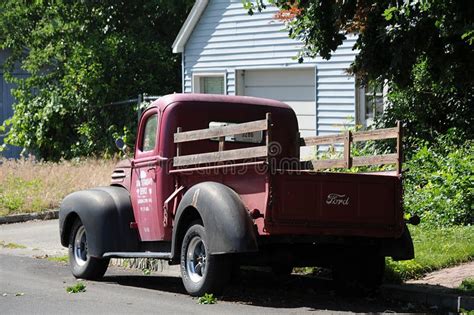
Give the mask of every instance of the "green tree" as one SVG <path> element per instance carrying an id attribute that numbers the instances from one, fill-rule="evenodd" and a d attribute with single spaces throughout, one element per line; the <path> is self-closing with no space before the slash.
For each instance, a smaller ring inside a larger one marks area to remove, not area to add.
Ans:
<path id="1" fill-rule="evenodd" d="M 83 0 L 79 1 L 53 0 L 22 1 L 6 0 L 0 3 L 0 48 L 8 51 L 10 55 L 4 67 L 5 77 L 19 86 L 14 92 L 17 101 L 14 105 L 14 115 L 2 128 L 9 128 L 7 143 L 24 147 L 43 158 L 50 159 L 69 158 L 77 156 L 108 153 L 113 147 L 113 136 L 133 128 L 136 120 L 136 113 L 130 106 L 112 107 L 103 105 L 116 101 L 133 97 L 143 92 L 159 95 L 180 91 L 180 57 L 171 53 L 171 45 L 193 3 L 191 0 L 168 1 L 164 0 L 104 1 Z M 27 78 L 17 79 L 11 73 L 16 64 L 30 74 Z"/>
<path id="2" fill-rule="evenodd" d="M 394 119 L 401 119 L 408 122 L 409 134 L 432 141 L 437 134 L 446 132 L 453 127 L 463 130 L 465 137 L 471 138 L 474 134 L 474 61 L 474 2 L 463 0 L 353 0 L 339 1 L 332 0 L 257 0 L 256 2 L 244 1 L 244 6 L 252 15 L 255 10 L 263 10 L 266 4 L 272 3 L 281 9 L 277 17 L 286 21 L 290 37 L 300 40 L 305 44 L 297 57 L 302 63 L 304 58 L 319 55 L 326 59 L 330 59 L 332 54 L 348 35 L 358 34 L 354 47 L 359 52 L 349 70 L 363 84 L 370 82 L 389 82 L 391 100 L 393 105 L 382 119 L 382 123 L 392 123 Z"/>

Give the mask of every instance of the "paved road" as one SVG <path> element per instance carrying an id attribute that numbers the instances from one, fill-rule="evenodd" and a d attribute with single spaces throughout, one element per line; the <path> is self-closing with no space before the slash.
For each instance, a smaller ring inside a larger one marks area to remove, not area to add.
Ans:
<path id="1" fill-rule="evenodd" d="M 206 314 L 276 314 L 325 313 L 407 311 L 402 305 L 389 304 L 381 299 L 338 298 L 331 291 L 332 281 L 295 276 L 277 279 L 268 273 L 245 271 L 239 282 L 231 285 L 225 292 L 216 305 L 199 305 L 196 300 L 185 294 L 180 277 L 172 273 L 156 273 L 151 276 L 144 276 L 138 272 L 110 266 L 103 281 L 99 282 L 85 281 L 87 292 L 75 294 L 66 294 L 66 288 L 77 282 L 72 276 L 67 265 L 38 258 L 45 254 L 50 255 L 63 255 L 66 251 L 60 247 L 58 233 L 58 222 L 54 221 L 36 222 L 0 226 L 0 242 L 21 244 L 28 247 L 24 249 L 14 249 L 0 248 L 0 314 L 11 314 L 36 313 L 42 314 L 87 313 L 125 313 Z"/>

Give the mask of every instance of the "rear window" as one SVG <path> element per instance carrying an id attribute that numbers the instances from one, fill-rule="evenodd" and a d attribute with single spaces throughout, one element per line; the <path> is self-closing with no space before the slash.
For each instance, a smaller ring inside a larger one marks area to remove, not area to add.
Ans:
<path id="1" fill-rule="evenodd" d="M 226 142 L 230 142 L 251 143 L 255 143 L 257 144 L 262 143 L 263 139 L 263 131 L 259 131 L 255 132 L 250 132 L 242 134 L 230 136 L 226 136 L 225 139 Z M 211 122 L 210 121 L 209 126 L 210 129 L 220 127 L 232 125 L 234 125 L 237 123 L 225 122 Z M 218 138 L 211 138 L 212 141 L 217 141 L 220 139 Z"/>

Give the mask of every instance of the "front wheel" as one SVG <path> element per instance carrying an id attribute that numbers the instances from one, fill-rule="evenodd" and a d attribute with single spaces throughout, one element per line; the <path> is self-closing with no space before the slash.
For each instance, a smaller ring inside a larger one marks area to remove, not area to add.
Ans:
<path id="1" fill-rule="evenodd" d="M 230 279 L 231 269 L 232 264 L 228 255 L 211 255 L 209 252 L 206 230 L 200 223 L 195 223 L 190 226 L 185 235 L 182 244 L 180 260 L 180 265 L 183 284 L 188 293 L 193 296 L 201 296 L 207 293 L 219 294 Z"/>
<path id="2" fill-rule="evenodd" d="M 78 278 L 93 280 L 101 278 L 105 273 L 108 267 L 109 259 L 102 259 L 89 256 L 88 249 L 87 232 L 80 219 L 77 219 L 72 227 L 68 247 L 70 267 L 74 276 Z"/>

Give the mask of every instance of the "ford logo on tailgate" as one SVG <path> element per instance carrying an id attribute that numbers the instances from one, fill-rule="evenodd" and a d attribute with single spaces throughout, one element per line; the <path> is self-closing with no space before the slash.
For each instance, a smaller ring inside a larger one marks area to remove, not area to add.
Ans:
<path id="1" fill-rule="evenodd" d="M 344 194 L 329 193 L 326 200 L 326 204 L 331 205 L 339 205 L 348 206 L 350 198 Z"/>

